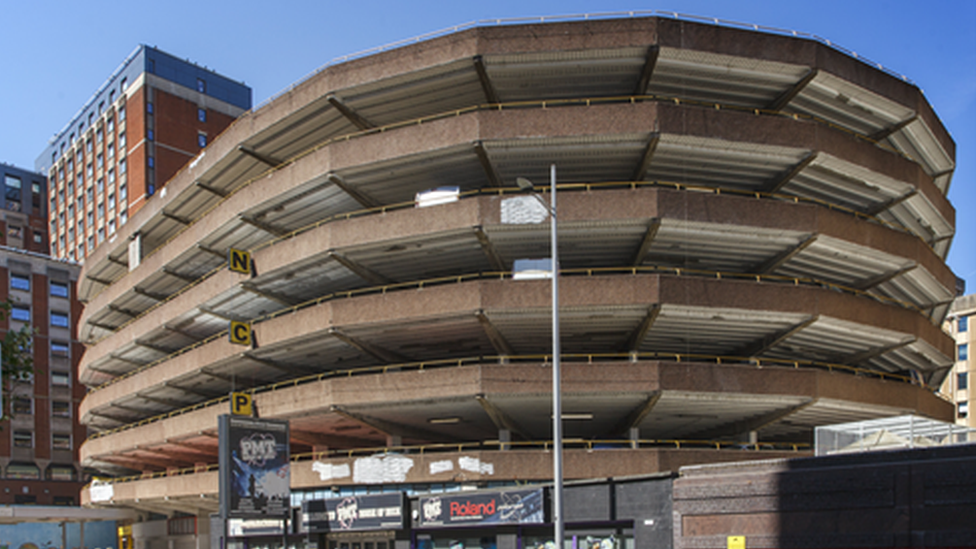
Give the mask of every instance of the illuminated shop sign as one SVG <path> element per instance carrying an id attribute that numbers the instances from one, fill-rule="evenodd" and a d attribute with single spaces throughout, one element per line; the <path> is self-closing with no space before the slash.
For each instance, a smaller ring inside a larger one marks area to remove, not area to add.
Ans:
<path id="1" fill-rule="evenodd" d="M 475 525 L 486 524 L 534 524 L 543 523 L 545 519 L 543 489 L 444 495 L 420 499 L 419 522 L 420 527 Z"/>
<path id="2" fill-rule="evenodd" d="M 404 498 L 401 492 L 396 493 L 378 494 L 305 501 L 302 507 L 302 523 L 303 531 L 312 533 L 325 532 L 400 529 L 404 528 Z"/>

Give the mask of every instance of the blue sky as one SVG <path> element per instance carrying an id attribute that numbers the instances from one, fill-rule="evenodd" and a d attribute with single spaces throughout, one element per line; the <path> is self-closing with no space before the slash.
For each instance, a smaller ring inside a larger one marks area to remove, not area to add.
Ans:
<path id="1" fill-rule="evenodd" d="M 30 169 L 52 135 L 62 128 L 112 71 L 140 43 L 150 44 L 251 85 L 257 105 L 339 56 L 477 20 L 488 19 L 658 9 L 814 33 L 911 78 L 919 85 L 957 143 L 957 166 L 949 195 L 957 211 L 957 232 L 948 261 L 954 272 L 968 281 L 968 293 L 976 291 L 976 69 L 976 0 L 865 0 L 771 1 L 765 0 L 563 1 L 499 0 L 493 2 L 377 1 L 296 0 L 219 2 L 176 0 L 150 3 L 91 0 L 87 2 L 2 0 L 5 28 L 0 37 L 0 161 Z"/>

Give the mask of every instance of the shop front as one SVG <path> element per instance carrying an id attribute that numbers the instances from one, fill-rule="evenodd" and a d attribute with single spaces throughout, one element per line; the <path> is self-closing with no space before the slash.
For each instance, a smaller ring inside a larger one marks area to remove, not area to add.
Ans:
<path id="1" fill-rule="evenodd" d="M 510 547 L 531 547 L 525 543 L 544 543 L 552 538 L 551 526 L 546 529 L 547 503 L 544 488 L 531 488 L 486 492 L 462 492 L 417 498 L 413 503 L 412 516 L 413 520 L 412 547 L 416 549 L 494 549 Z"/>
<path id="2" fill-rule="evenodd" d="M 406 500 L 402 492 L 388 493 L 304 501 L 302 508 L 302 531 L 308 536 L 309 544 L 325 549 L 395 549 L 398 537 L 406 544 L 407 533 L 405 520 Z"/>

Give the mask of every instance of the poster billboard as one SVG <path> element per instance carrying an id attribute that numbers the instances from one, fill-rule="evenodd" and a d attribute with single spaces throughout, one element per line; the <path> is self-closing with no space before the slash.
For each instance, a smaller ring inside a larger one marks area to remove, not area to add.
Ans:
<path id="1" fill-rule="evenodd" d="M 307 501 L 303 503 L 302 516 L 303 531 L 311 533 L 326 532 L 400 529 L 404 528 L 404 498 L 401 492 L 355 496 Z"/>
<path id="2" fill-rule="evenodd" d="M 543 488 L 528 490 L 512 490 L 500 492 L 478 492 L 466 494 L 455 494 L 421 498 L 419 504 L 419 527 L 466 526 L 492 524 L 542 524 L 545 520 Z"/>
<path id="3" fill-rule="evenodd" d="M 220 509 L 222 517 L 247 517 L 251 518 L 272 517 L 285 517 L 290 510 L 289 427 L 288 422 L 239 416 L 225 415 L 219 417 L 220 477 Z"/>

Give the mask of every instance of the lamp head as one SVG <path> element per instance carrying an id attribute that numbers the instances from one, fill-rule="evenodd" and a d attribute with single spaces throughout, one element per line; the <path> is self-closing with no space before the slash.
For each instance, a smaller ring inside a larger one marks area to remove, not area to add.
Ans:
<path id="1" fill-rule="evenodd" d="M 532 182 L 526 178 L 522 177 L 518 177 L 516 180 L 516 184 L 520 190 L 533 190 L 534 186 Z"/>

